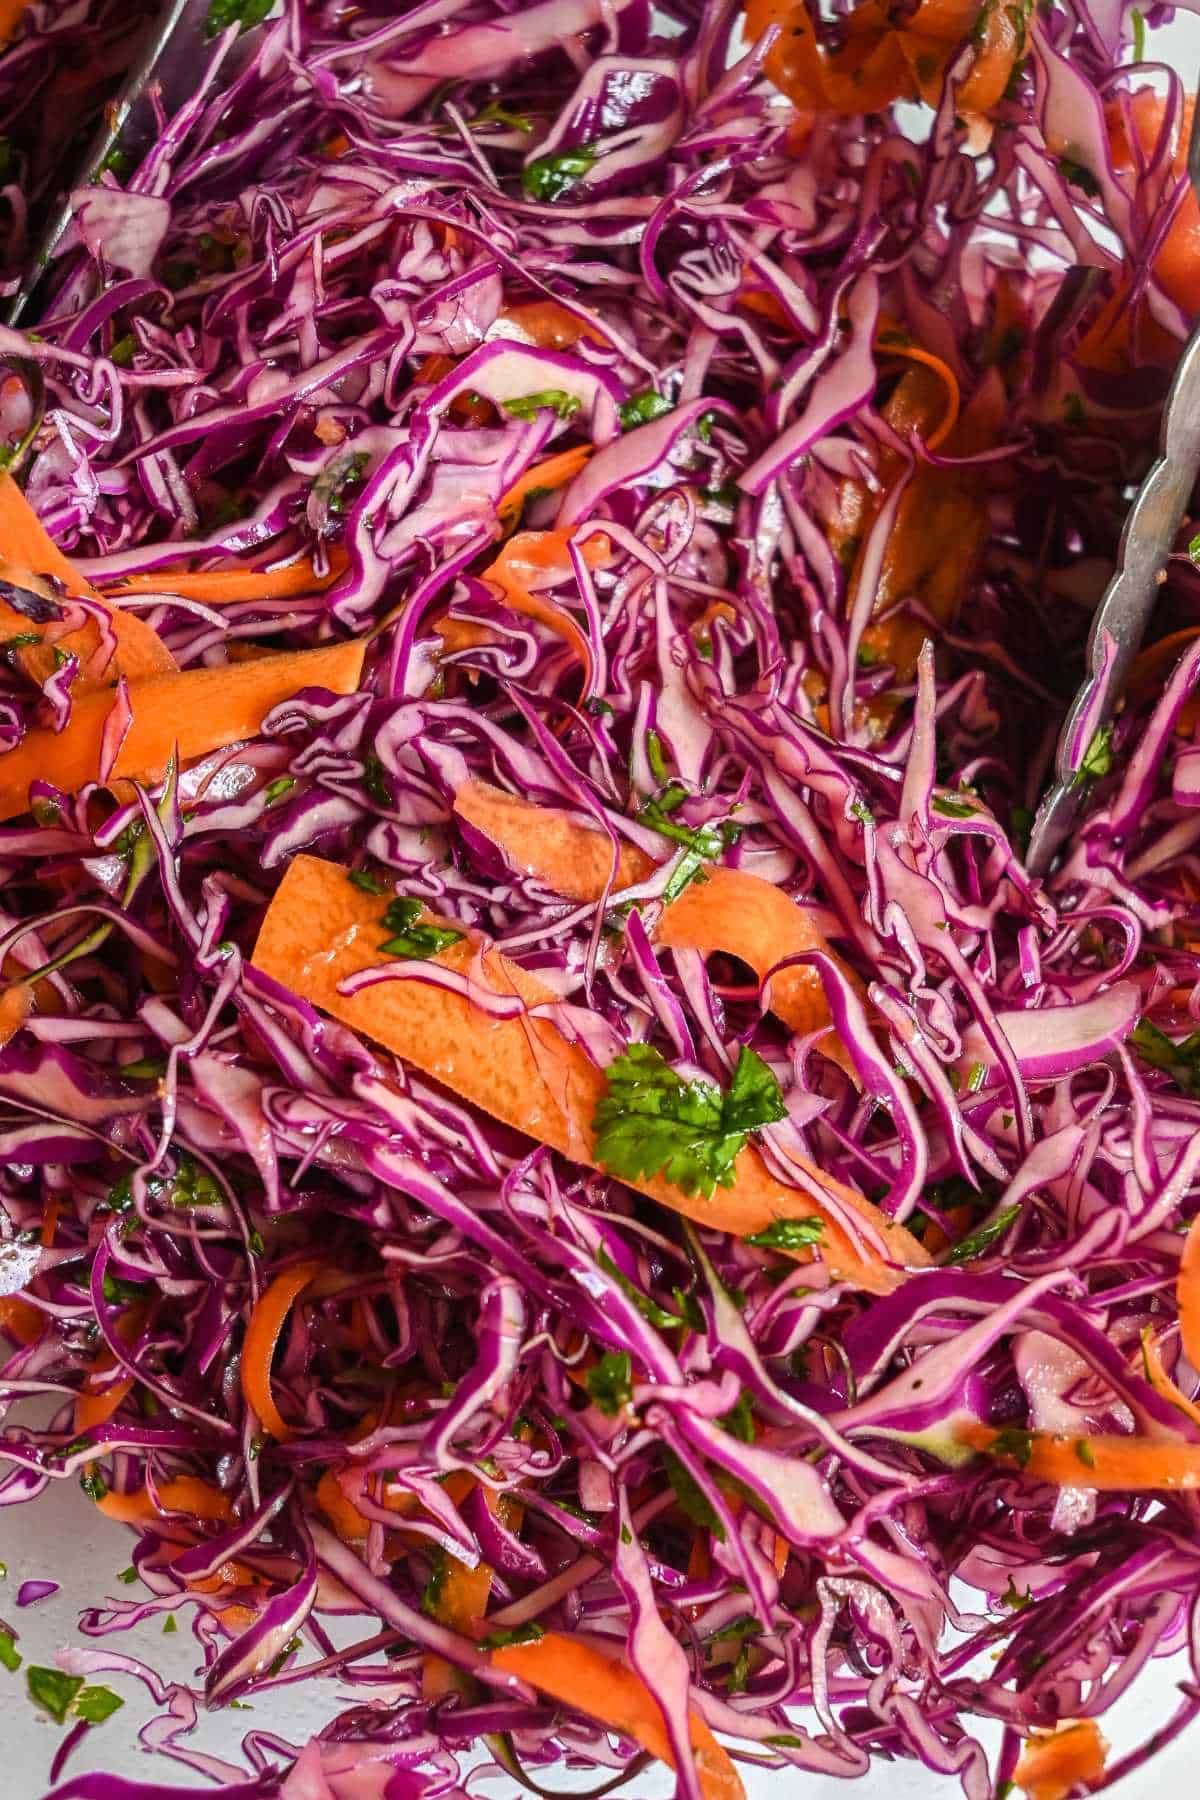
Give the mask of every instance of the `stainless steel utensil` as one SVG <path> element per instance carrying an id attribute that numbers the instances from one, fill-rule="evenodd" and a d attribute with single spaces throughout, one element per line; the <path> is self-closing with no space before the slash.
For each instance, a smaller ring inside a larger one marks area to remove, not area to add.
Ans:
<path id="1" fill-rule="evenodd" d="M 1128 513 L 1119 544 L 1116 569 L 1095 614 L 1086 649 L 1087 673 L 1066 716 L 1056 749 L 1055 781 L 1042 798 L 1034 823 L 1026 863 L 1033 874 L 1044 874 L 1069 834 L 1086 794 L 1085 759 L 1096 734 L 1111 724 L 1131 664 L 1141 644 L 1172 547 L 1200 469 L 1200 325 L 1183 351 L 1163 412 L 1159 456 L 1142 483 Z M 1200 195 L 1200 110 L 1189 142 L 1189 172 L 1194 190 Z M 1112 647 L 1106 658 L 1106 639 Z"/>
<path id="2" fill-rule="evenodd" d="M 116 98 L 105 108 L 104 121 L 78 165 L 75 178 L 66 185 L 66 197 L 50 217 L 31 256 L 21 288 L 9 302 L 2 317 L 10 327 L 18 324 L 29 308 L 32 297 L 71 224 L 73 213 L 71 194 L 77 188 L 94 182 L 117 147 L 133 155 L 149 146 L 156 133 L 152 95 L 158 94 L 168 115 L 193 93 L 205 65 L 205 26 L 211 0 L 167 0 L 150 27 Z"/>

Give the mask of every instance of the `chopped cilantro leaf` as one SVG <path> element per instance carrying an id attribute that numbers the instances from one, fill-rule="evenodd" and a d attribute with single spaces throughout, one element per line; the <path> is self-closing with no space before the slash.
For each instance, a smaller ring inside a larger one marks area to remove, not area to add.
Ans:
<path id="1" fill-rule="evenodd" d="M 744 1241 L 757 1247 L 787 1251 L 794 1251 L 813 1246 L 820 1243 L 824 1230 L 824 1221 L 816 1216 L 801 1217 L 776 1220 L 758 1232 L 749 1235 Z"/>
<path id="2" fill-rule="evenodd" d="M 632 397 L 619 408 L 619 416 L 622 430 L 634 429 L 663 416 L 673 410 L 672 402 L 652 389 L 646 389 Z"/>
<path id="3" fill-rule="evenodd" d="M 518 420 L 529 421 L 535 418 L 539 410 L 552 409 L 561 420 L 569 419 L 580 409 L 581 403 L 578 397 L 560 389 L 550 389 L 511 398 L 503 402 L 504 411 Z"/>
<path id="4" fill-rule="evenodd" d="M 580 145 L 570 150 L 536 158 L 527 164 L 522 174 L 522 186 L 526 195 L 532 199 L 552 202 L 566 196 L 587 174 L 597 159 L 597 151 L 592 145 Z"/>
<path id="5" fill-rule="evenodd" d="M 594 1118 L 597 1160 L 614 1175 L 629 1180 L 660 1173 L 687 1194 L 711 1197 L 716 1185 L 732 1185 L 734 1163 L 750 1132 L 787 1116 L 779 1083 L 757 1053 L 742 1046 L 730 1088 L 725 1092 L 703 1078 L 685 1082 L 656 1049 L 637 1043 L 607 1066 L 607 1089 L 597 1106 Z"/>
<path id="6" fill-rule="evenodd" d="M 586 1375 L 586 1387 L 593 1401 L 604 1415 L 615 1417 L 632 1398 L 631 1360 L 628 1352 L 606 1352 Z"/>
<path id="7" fill-rule="evenodd" d="M 954 1266 L 972 1261 L 982 1255 L 999 1239 L 1003 1236 L 1020 1214 L 1021 1208 L 1019 1202 L 1006 1208 L 992 1220 L 951 1247 L 943 1260 L 945 1265 Z"/>
<path id="8" fill-rule="evenodd" d="M 427 959 L 463 939 L 464 933 L 456 929 L 418 922 L 423 903 L 414 899 L 397 899 L 390 904 L 383 917 L 383 925 L 395 935 L 381 943 L 380 948 L 388 955 L 405 960 Z"/>

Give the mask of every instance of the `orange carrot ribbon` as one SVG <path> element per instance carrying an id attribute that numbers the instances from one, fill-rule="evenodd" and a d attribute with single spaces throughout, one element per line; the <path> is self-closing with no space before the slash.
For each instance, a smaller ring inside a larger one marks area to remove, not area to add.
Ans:
<path id="1" fill-rule="evenodd" d="M 602 1072 L 546 1018 L 490 1016 L 458 993 L 412 978 L 382 982 L 348 996 L 338 984 L 381 961 L 383 904 L 350 883 L 345 869 L 304 854 L 294 858 L 268 909 L 253 956 L 254 966 L 289 990 L 380 1043 L 485 1112 L 578 1161 L 597 1168 L 592 1120 L 607 1083 Z M 889 1292 L 903 1277 L 900 1269 L 928 1262 L 919 1244 L 856 1191 L 799 1157 L 791 1159 L 803 1181 L 803 1194 L 777 1181 L 754 1146 L 746 1145 L 736 1161 L 734 1184 L 706 1201 L 657 1176 L 629 1184 L 683 1216 L 745 1238 L 802 1208 L 825 1219 L 821 1255 L 832 1271 L 870 1292 Z M 514 962 L 491 950 L 483 958 L 484 974 L 498 992 L 517 995 L 529 1009 L 552 1002 L 553 993 Z M 439 965 L 465 974 L 475 957 L 475 945 L 464 939 L 438 955 Z M 830 1209 L 837 1206 L 862 1224 L 863 1239 L 852 1238 Z"/>

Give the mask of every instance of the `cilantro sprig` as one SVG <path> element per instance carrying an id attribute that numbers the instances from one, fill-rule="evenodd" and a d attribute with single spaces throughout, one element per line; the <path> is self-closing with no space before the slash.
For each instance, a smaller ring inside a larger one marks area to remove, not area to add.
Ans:
<path id="1" fill-rule="evenodd" d="M 731 1186 L 736 1158 L 751 1132 L 787 1116 L 780 1085 L 765 1061 L 743 1045 L 727 1091 L 704 1079 L 684 1080 L 653 1047 L 637 1043 L 607 1066 L 606 1091 L 597 1105 L 593 1121 L 597 1161 L 619 1178 L 630 1180 L 660 1174 L 690 1196 L 711 1197 L 717 1185 Z"/>

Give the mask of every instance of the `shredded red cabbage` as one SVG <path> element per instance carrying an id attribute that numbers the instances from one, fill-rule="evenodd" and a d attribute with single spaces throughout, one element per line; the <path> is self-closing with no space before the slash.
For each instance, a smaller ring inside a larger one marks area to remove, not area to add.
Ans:
<path id="1" fill-rule="evenodd" d="M 36 333 L 1 330 L 0 440 L 31 504 L 93 594 L 8 563 L 0 595 L 23 619 L 0 672 L 0 746 L 47 727 L 45 767 L 0 832 L 3 1405 L 1 1503 L 28 1503 L 58 1480 L 136 1529 L 130 1583 L 91 1597 L 66 1675 L 136 1674 L 162 1709 L 143 1741 L 247 1797 L 453 1796 L 478 1751 L 533 1782 L 564 1760 L 606 1786 L 665 1756 L 687 1800 L 737 1795 L 737 1768 L 861 1775 L 898 1756 L 959 1780 L 967 1797 L 1100 1791 L 1200 1712 L 1200 1372 L 1189 1359 L 1185 1245 L 1200 1193 L 1200 585 L 1183 538 L 1117 725 L 1080 741 L 1083 822 L 1048 881 L 1028 877 L 1022 849 L 1132 489 L 1152 458 L 1166 383 L 1200 296 L 1200 224 L 1183 168 L 1191 106 L 1176 70 L 1148 59 L 1168 10 L 1070 0 L 807 7 L 764 0 L 450 0 L 257 7 L 216 0 L 210 66 L 142 162 L 100 172 L 43 287 Z M 469 1009 L 477 1044 L 514 1022 L 608 1072 L 597 1154 L 564 1154 L 533 1117 L 506 1122 L 305 997 L 325 921 L 302 920 L 286 981 L 250 962 L 273 893 L 301 853 L 342 865 L 387 914 L 391 946 L 338 991 L 363 1008 L 398 989 Z M 81 652 L 34 667 L 38 632 L 113 632 L 95 591 L 153 628 L 184 672 L 369 636 L 359 690 L 301 689 L 247 739 L 134 782 L 119 775 L 139 683 L 117 682 L 92 779 L 77 789 L 53 748 L 81 705 Z M 8 291 L 64 149 L 43 134 L 99 43 L 118 65 L 138 9 L 44 3 L 29 6 L 0 59 Z M 662 917 L 724 867 L 800 901 L 809 939 L 667 946 Z M 644 1730 L 600 1692 L 505 1674 L 502 1649 L 549 1640 L 603 1651 L 649 1691 Z M 1093 1723 L 1162 1657 L 1181 1672 L 1174 1712 L 1107 1760 Z M 118 1649 L 126 1627 L 161 1616 L 191 1627 L 206 1671 L 199 1688 L 169 1685 Z M 323 1676 L 330 1723 L 306 1746 L 270 1733 L 272 1690 Z M 741 1156 L 756 1156 L 788 1203 L 763 1231 L 724 1230 Z M 188 1749 L 198 1706 L 257 1705 L 237 1764 Z M 494 573 L 512 532 L 560 532 L 561 560 Z M 61 1778 L 60 1800 L 175 1793 L 102 1774 Z M 488 943 L 546 992 L 537 1006 L 489 982 Z M 524 858 L 495 823 L 510 799 L 542 809 Z M 1038 1785 L 1042 1736 L 1069 1724 L 1063 1779 Z M 865 1200 L 848 1213 L 798 1172 L 811 1164 Z M 865 1232 L 861 1279 L 830 1248 L 837 1230 Z M 292 1284 L 263 1356 L 264 1299 Z M 260 1360 L 281 1430 L 251 1404 Z"/>

